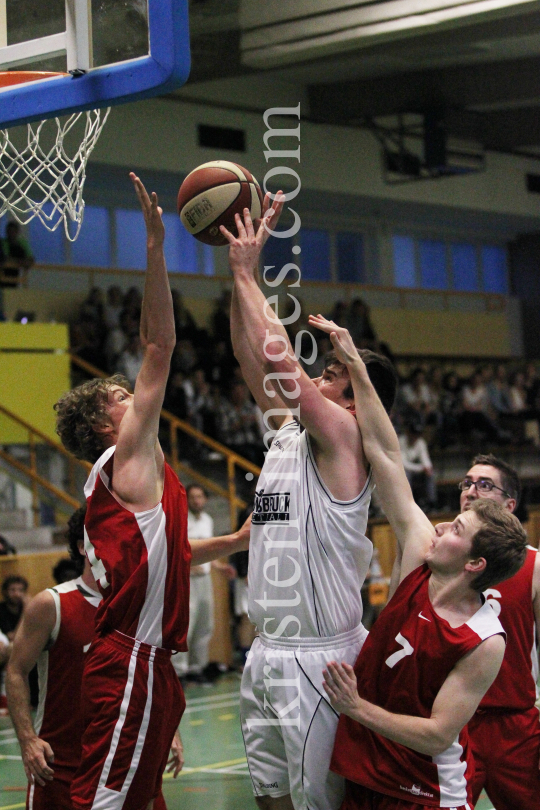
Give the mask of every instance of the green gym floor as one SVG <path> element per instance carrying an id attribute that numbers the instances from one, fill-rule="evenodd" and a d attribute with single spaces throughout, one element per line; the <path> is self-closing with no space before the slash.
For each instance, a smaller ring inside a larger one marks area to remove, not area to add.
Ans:
<path id="1" fill-rule="evenodd" d="M 168 810 L 257 810 L 253 798 L 239 723 L 239 675 L 221 676 L 218 685 L 206 688 L 191 686 L 186 690 L 187 706 L 181 725 L 185 756 L 185 767 L 176 781 L 165 776 L 163 790 Z M 26 780 L 15 735 L 9 718 L 0 718 L 0 810 L 18 810 L 25 807 Z M 488 798 L 482 797 L 475 810 L 490 810 L 492 806 Z"/>

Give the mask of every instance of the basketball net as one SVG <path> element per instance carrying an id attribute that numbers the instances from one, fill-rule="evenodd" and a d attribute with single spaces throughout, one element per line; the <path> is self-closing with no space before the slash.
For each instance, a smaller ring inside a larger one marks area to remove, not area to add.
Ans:
<path id="1" fill-rule="evenodd" d="M 7 213 L 23 225 L 37 217 L 48 231 L 55 231 L 62 221 L 68 239 L 73 242 L 77 239 L 82 223 L 84 211 L 83 189 L 86 177 L 86 165 L 110 112 L 110 108 L 70 114 L 65 121 L 57 118 L 27 124 L 27 138 L 21 138 L 20 131 L 10 139 L 10 129 L 0 130 L 0 217 Z M 76 134 L 76 126 L 80 120 L 84 130 L 80 143 L 68 144 L 67 140 L 74 141 Z"/>

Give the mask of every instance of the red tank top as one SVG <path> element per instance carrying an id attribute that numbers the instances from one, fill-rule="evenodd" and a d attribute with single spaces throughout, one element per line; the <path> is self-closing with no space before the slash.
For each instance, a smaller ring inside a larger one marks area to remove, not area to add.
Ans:
<path id="1" fill-rule="evenodd" d="M 191 551 L 187 536 L 187 502 L 185 490 L 169 465 L 165 463 L 163 496 L 160 503 L 152 509 L 139 513 L 130 512 L 118 502 L 109 489 L 115 447 L 110 447 L 100 458 L 93 467 L 85 487 L 87 510 L 85 521 L 85 550 L 103 598 L 96 619 L 96 633 L 103 634 L 116 630 L 148 644 L 178 651 L 185 651 L 189 614 L 189 592 Z"/>
<path id="2" fill-rule="evenodd" d="M 428 585 L 431 572 L 426 564 L 407 575 L 381 614 L 363 646 L 355 666 L 360 696 L 390 712 L 421 717 L 430 717 L 434 700 L 448 675 L 461 658 L 489 636 L 505 632 L 487 602 L 466 623 L 456 628 L 435 613 L 429 600 Z M 348 779 L 376 791 L 407 801 L 434 807 L 462 806 L 470 799 L 468 785 L 470 770 L 467 760 L 467 734 L 464 730 L 446 751 L 435 757 L 424 755 L 375 733 L 341 714 L 330 768 Z"/>
<path id="3" fill-rule="evenodd" d="M 499 618 L 508 635 L 505 653 L 501 668 L 494 682 L 480 703 L 480 709 L 498 709 L 524 711 L 533 707 L 537 698 L 538 658 L 536 647 L 537 642 L 532 597 L 532 582 L 537 553 L 536 549 L 528 548 L 525 563 L 516 575 L 498 584 L 484 593 L 489 603 Z"/>
<path id="4" fill-rule="evenodd" d="M 83 727 L 80 692 L 85 654 L 94 636 L 96 610 L 101 598 L 99 594 L 90 590 L 79 578 L 49 589 L 56 603 L 57 620 L 49 643 L 38 659 L 39 701 L 35 724 L 36 734 L 51 745 L 54 753 L 54 764 L 55 778 L 71 779 L 80 762 Z"/>

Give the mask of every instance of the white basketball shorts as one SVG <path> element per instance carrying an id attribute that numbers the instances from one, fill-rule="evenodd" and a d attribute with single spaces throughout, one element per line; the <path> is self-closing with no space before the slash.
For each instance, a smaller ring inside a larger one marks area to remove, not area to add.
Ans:
<path id="1" fill-rule="evenodd" d="M 329 767 L 338 719 L 338 715 L 331 706 L 323 688 L 323 670 L 331 660 L 354 664 L 367 635 L 365 628 L 361 625 L 352 631 L 328 638 L 273 639 L 260 635 L 253 643 L 242 678 L 240 708 L 242 727 L 247 758 L 255 796 L 279 797 L 290 794 L 295 810 L 338 810 L 344 797 L 344 779 L 329 771 Z"/>

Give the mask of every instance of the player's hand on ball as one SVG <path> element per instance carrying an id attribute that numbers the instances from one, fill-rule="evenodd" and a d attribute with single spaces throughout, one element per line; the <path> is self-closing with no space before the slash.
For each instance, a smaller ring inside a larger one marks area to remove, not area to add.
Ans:
<path id="1" fill-rule="evenodd" d="M 159 246 L 163 243 L 165 235 L 165 231 L 162 219 L 162 210 L 158 203 L 157 193 L 153 192 L 149 196 L 141 180 L 131 171 L 130 176 L 139 200 L 145 221 L 147 233 L 147 243 L 149 247 Z"/>
<path id="2" fill-rule="evenodd" d="M 257 268 L 261 251 L 271 232 L 275 227 L 280 217 L 284 202 L 284 195 L 278 191 L 273 207 L 270 207 L 270 196 L 266 194 L 263 206 L 263 217 L 254 224 L 248 208 L 243 209 L 243 218 L 238 214 L 234 215 L 238 234 L 237 238 L 224 226 L 220 225 L 220 231 L 230 244 L 229 263 L 233 274 L 243 271 L 247 271 L 254 275 Z"/>
<path id="3" fill-rule="evenodd" d="M 177 778 L 184 765 L 184 757 L 182 740 L 178 731 L 177 731 L 174 736 L 171 748 L 169 760 L 168 760 L 166 769 L 168 773 L 173 773 L 173 778 Z"/>
<path id="4" fill-rule="evenodd" d="M 358 361 L 362 362 L 360 357 L 349 332 L 346 328 L 340 327 L 334 322 L 319 314 L 317 315 L 309 315 L 309 325 L 321 330 L 329 334 L 337 359 L 341 362 L 348 365 Z"/>
<path id="5" fill-rule="evenodd" d="M 331 661 L 323 672 L 324 681 L 323 686 L 330 700 L 332 707 L 338 712 L 353 717 L 360 701 L 357 689 L 357 682 L 353 667 L 345 663 L 339 664 Z"/>
<path id="6" fill-rule="evenodd" d="M 30 783 L 34 781 L 40 786 L 44 786 L 47 782 L 53 780 L 54 772 L 50 766 L 54 761 L 54 754 L 50 745 L 46 742 L 38 737 L 34 737 L 21 745 L 21 751 L 23 763 L 27 778 Z"/>

